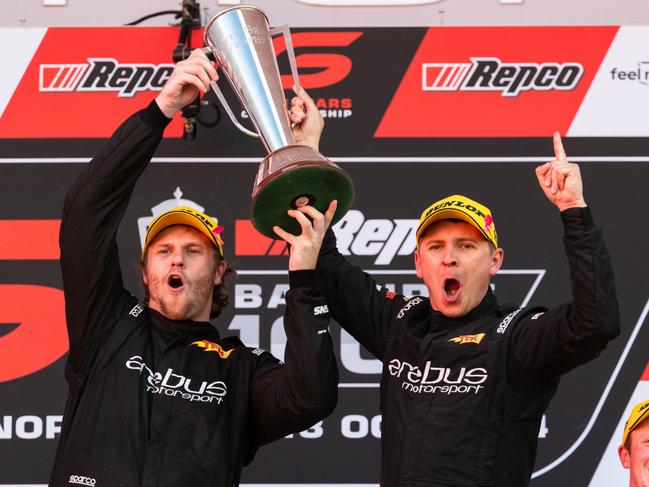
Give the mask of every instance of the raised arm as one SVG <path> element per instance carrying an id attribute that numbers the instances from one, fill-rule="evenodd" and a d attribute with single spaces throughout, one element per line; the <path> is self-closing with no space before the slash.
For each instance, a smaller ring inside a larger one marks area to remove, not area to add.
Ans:
<path id="1" fill-rule="evenodd" d="M 146 167 L 161 140 L 163 131 L 173 115 L 196 96 L 199 91 L 204 92 L 216 75 L 214 68 L 201 51 L 196 51 L 189 59 L 178 64 L 158 97 L 145 109 L 129 117 L 116 131 L 108 142 L 78 176 L 66 196 L 63 211 L 60 239 L 62 272 L 65 295 L 67 324 L 70 342 L 70 364 L 75 371 L 80 371 L 105 331 L 105 327 L 115 306 L 125 293 L 123 286 L 116 241 L 118 228 L 137 180 Z"/>
<path id="2" fill-rule="evenodd" d="M 583 184 L 579 166 L 568 161 L 559 132 L 553 133 L 553 144 L 555 159 L 537 167 L 535 171 L 539 185 L 547 198 L 552 203 L 561 211 L 572 208 L 583 208 L 587 206 L 583 194 Z"/>
<path id="3" fill-rule="evenodd" d="M 514 334 L 514 360 L 541 379 L 554 378 L 598 356 L 610 340 L 616 337 L 620 331 L 619 313 L 612 267 L 603 239 L 601 230 L 594 225 L 591 213 L 585 202 L 579 165 L 568 162 L 559 134 L 554 133 L 555 160 L 537 167 L 536 173 L 539 184 L 548 199 L 560 210 L 564 228 L 564 243 L 569 265 L 572 288 L 572 302 L 556 307 L 533 319 L 529 317 L 520 323 Z"/>
<path id="4" fill-rule="evenodd" d="M 307 235 L 309 240 L 308 248 L 319 252 L 317 259 L 316 281 L 318 287 L 324 295 L 325 299 L 333 318 L 347 331 L 376 357 L 382 359 L 387 335 L 392 316 L 404 303 L 401 298 L 394 299 L 394 294 L 378 288 L 377 283 L 366 273 L 359 268 L 350 264 L 338 251 L 334 233 L 328 228 L 336 209 L 335 200 L 324 215 L 309 205 L 296 210 L 290 210 L 289 214 L 298 220 L 303 227 L 310 228 L 313 224 L 314 232 L 303 232 L 302 236 Z M 302 239 L 291 235 L 276 227 L 275 232 L 292 245 L 300 244 Z"/>
<path id="5" fill-rule="evenodd" d="M 333 212 L 322 215 L 311 224 L 303 213 L 293 211 L 292 216 L 296 217 L 302 228 L 301 236 L 293 236 L 276 227 L 275 231 L 291 245 L 289 261 L 289 275 L 290 289 L 286 297 L 286 308 L 284 323 L 287 339 L 284 366 L 278 366 L 270 356 L 255 374 L 253 385 L 253 408 L 258 442 L 262 444 L 309 427 L 332 412 L 337 402 L 338 371 L 331 338 L 328 327 L 330 321 L 328 308 L 322 295 L 315 287 L 315 269 L 319 247 L 323 235 L 333 216 Z"/>
<path id="6" fill-rule="evenodd" d="M 284 326 L 287 338 L 284 361 L 282 365 L 266 351 L 260 359 L 260 363 L 254 375 L 251 396 L 256 442 L 261 445 L 295 432 L 304 430 L 326 417 L 333 411 L 337 402 L 338 371 L 331 338 L 328 328 L 329 314 L 322 295 L 313 287 L 314 271 L 290 272 L 290 289 L 286 295 L 286 310 L 284 318 Z"/>

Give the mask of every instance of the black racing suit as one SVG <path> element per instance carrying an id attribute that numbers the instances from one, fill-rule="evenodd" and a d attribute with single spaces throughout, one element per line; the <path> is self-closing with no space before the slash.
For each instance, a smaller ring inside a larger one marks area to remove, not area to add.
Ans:
<path id="1" fill-rule="evenodd" d="M 317 277 L 333 317 L 368 350 L 383 363 L 381 386 L 382 436 L 381 482 L 383 486 L 431 487 L 436 486 L 527 486 L 533 469 L 540 422 L 562 374 L 596 357 L 619 332 L 619 316 L 612 269 L 599 229 L 594 226 L 589 209 L 575 209 L 561 213 L 565 231 L 565 248 L 571 272 L 573 302 L 549 310 L 502 308 L 490 289 L 480 304 L 464 317 L 451 319 L 432 309 L 426 297 L 405 297 L 377 288 L 375 281 L 360 269 L 352 265 L 337 251 L 334 232 L 327 232 L 318 263 Z"/>
<path id="2" fill-rule="evenodd" d="M 154 103 L 127 119 L 74 183 L 66 197 L 61 228 L 61 258 L 70 349 L 66 370 L 69 392 L 51 486 L 91 485 L 96 487 L 175 486 L 238 486 L 242 466 L 251 462 L 258 446 L 310 426 L 330 413 L 336 404 L 338 373 L 328 328 L 328 313 L 314 315 L 314 307 L 325 305 L 322 296 L 314 287 L 315 271 L 290 272 L 290 289 L 286 296 L 285 328 L 287 336 L 284 364 L 264 350 L 247 348 L 237 337 L 221 338 L 217 330 L 207 322 L 173 321 L 151 309 L 143 308 L 123 286 L 116 242 L 117 231 L 135 184 L 154 153 L 168 121 Z"/>

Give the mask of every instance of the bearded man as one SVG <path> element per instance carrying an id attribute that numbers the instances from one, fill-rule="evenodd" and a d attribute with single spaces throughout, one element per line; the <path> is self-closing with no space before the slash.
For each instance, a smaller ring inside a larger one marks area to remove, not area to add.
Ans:
<path id="1" fill-rule="evenodd" d="M 158 97 L 148 107 L 127 119 L 80 175 L 66 196 L 61 229 L 61 259 L 70 350 L 65 372 L 69 388 L 61 435 L 50 486 L 88 485 L 118 487 L 191 486 L 228 487 L 239 484 L 241 468 L 251 462 L 258 447 L 293 432 L 302 431 L 331 413 L 337 398 L 337 370 L 326 313 L 314 314 L 314 308 L 325 309 L 323 296 L 314 287 L 317 254 L 295 241 L 289 260 L 290 289 L 286 296 L 285 328 L 287 339 L 284 364 L 264 350 L 248 348 L 236 337 L 223 338 L 209 320 L 217 317 L 228 302 L 226 282 L 230 272 L 220 235 L 222 229 L 213 218 L 193 208 L 179 207 L 157 216 L 148 227 L 141 262 L 141 273 L 147 296 L 145 307 L 123 286 L 116 238 L 118 228 L 136 183 L 162 139 L 163 131 L 173 116 L 218 78 L 215 67 L 199 49 L 186 60 L 178 63 Z"/>

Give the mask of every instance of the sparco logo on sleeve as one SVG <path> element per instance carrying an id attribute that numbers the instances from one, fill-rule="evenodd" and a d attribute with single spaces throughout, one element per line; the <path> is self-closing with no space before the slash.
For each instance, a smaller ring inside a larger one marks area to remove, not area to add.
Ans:
<path id="1" fill-rule="evenodd" d="M 497 333 L 500 334 L 504 334 L 512 320 L 522 309 L 523 308 L 520 308 L 516 310 L 507 315 L 502 321 L 497 328 Z"/>
<path id="2" fill-rule="evenodd" d="M 134 356 L 127 360 L 125 365 L 129 369 L 138 371 L 141 375 L 144 371 L 147 375 L 146 380 L 146 391 L 152 394 L 158 394 L 180 398 L 193 402 L 215 403 L 220 404 L 227 393 L 227 387 L 225 383 L 221 381 L 192 383 L 193 379 L 174 373 L 173 369 L 169 368 L 163 373 L 154 371 L 146 365 L 141 356 Z"/>
<path id="3" fill-rule="evenodd" d="M 484 387 L 483 383 L 488 379 L 488 371 L 483 367 L 471 368 L 457 368 L 435 367 L 429 360 L 425 364 L 423 370 L 418 366 L 393 358 L 388 365 L 388 370 L 391 376 L 407 379 L 402 382 L 402 389 L 414 393 L 437 393 L 446 395 L 471 393 L 478 394 Z"/>
<path id="4" fill-rule="evenodd" d="M 397 318 L 403 318 L 403 317 L 407 311 L 408 311 L 413 307 L 423 302 L 423 299 L 419 297 L 416 297 L 412 299 L 398 312 Z"/>
<path id="5" fill-rule="evenodd" d="M 137 317 L 144 311 L 142 307 L 138 304 L 137 304 L 130 310 L 129 315 L 130 315 L 134 317 Z"/>
<path id="6" fill-rule="evenodd" d="M 69 478 L 69 483 L 71 484 L 75 484 L 87 486 L 95 486 L 97 481 L 93 478 L 77 475 L 71 475 Z"/>

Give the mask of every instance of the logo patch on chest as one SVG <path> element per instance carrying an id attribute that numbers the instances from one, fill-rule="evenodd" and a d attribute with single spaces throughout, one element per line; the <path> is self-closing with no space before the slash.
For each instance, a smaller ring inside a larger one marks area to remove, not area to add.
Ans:
<path id="1" fill-rule="evenodd" d="M 216 352 L 221 359 L 227 359 L 229 356 L 235 349 L 224 350 L 221 346 L 213 342 L 206 340 L 200 340 L 191 343 L 190 345 L 195 345 L 199 347 L 204 349 L 204 352 Z"/>
<path id="2" fill-rule="evenodd" d="M 473 335 L 463 335 L 449 339 L 449 342 L 454 342 L 460 344 L 468 343 L 472 343 L 479 344 L 483 340 L 486 335 L 485 333 L 481 333 Z"/>

